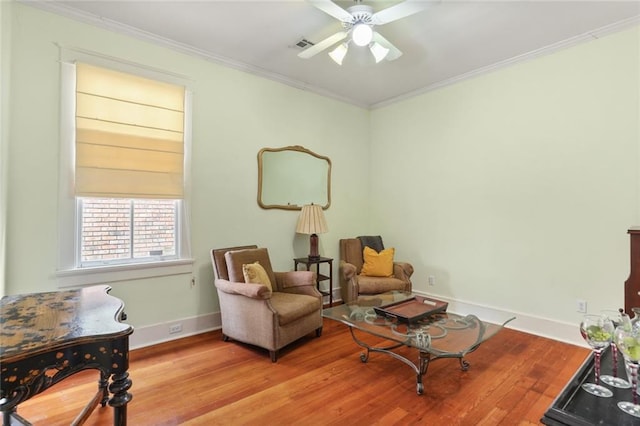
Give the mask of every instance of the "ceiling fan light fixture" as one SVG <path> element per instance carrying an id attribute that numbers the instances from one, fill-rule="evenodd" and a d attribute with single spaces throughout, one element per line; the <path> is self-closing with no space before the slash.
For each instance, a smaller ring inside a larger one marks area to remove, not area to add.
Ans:
<path id="1" fill-rule="evenodd" d="M 375 42 L 370 46 L 370 50 L 373 55 L 375 59 L 375 62 L 378 63 L 384 59 L 388 54 L 390 50 L 377 42 Z"/>
<path id="2" fill-rule="evenodd" d="M 365 46 L 369 44 L 372 40 L 373 36 L 373 31 L 370 25 L 363 23 L 358 23 L 353 27 L 352 34 L 352 39 L 356 45 L 361 46 Z"/>
<path id="3" fill-rule="evenodd" d="M 348 50 L 348 47 L 346 43 L 342 43 L 335 48 L 335 49 L 328 53 L 332 60 L 338 64 L 338 65 L 342 65 L 343 60 Z"/>

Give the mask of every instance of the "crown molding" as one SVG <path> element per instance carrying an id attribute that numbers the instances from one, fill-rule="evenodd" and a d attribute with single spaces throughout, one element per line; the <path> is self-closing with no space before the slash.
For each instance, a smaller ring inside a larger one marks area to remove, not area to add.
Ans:
<path id="1" fill-rule="evenodd" d="M 594 40 L 610 34 L 615 33 L 640 24 L 640 14 L 634 17 L 616 22 L 611 24 L 540 48 L 484 67 L 478 68 L 463 74 L 436 82 L 420 89 L 403 94 L 368 106 L 371 110 L 380 108 L 447 86 L 451 85 L 508 67 L 512 65 L 544 56 L 572 47 L 585 42 Z"/>
<path id="2" fill-rule="evenodd" d="M 187 55 L 194 56 L 224 66 L 274 81 L 305 91 L 313 93 L 345 103 L 351 104 L 361 108 L 368 109 L 368 104 L 328 91 L 268 70 L 226 57 L 214 54 L 152 33 L 93 14 L 75 9 L 63 4 L 42 0 L 17 0 L 17 2 L 94 26 L 168 48 Z"/>
<path id="3" fill-rule="evenodd" d="M 17 2 L 31 6 L 101 28 L 159 45 L 191 56 L 195 56 L 214 63 L 284 84 L 298 89 L 316 94 L 365 109 L 372 110 L 385 107 L 398 102 L 424 94 L 431 91 L 470 79 L 516 64 L 543 56 L 635 26 L 640 24 L 640 15 L 619 21 L 520 55 L 446 79 L 436 82 L 422 88 L 372 104 L 364 103 L 274 72 L 226 57 L 215 55 L 203 50 L 99 16 L 72 8 L 60 3 L 43 0 L 17 0 Z"/>

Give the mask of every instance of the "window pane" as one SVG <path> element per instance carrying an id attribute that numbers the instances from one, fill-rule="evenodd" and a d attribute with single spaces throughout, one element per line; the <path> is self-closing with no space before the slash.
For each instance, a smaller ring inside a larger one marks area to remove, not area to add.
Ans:
<path id="1" fill-rule="evenodd" d="M 82 198 L 80 202 L 82 218 L 81 241 L 81 263 L 88 264 L 93 262 L 106 263 L 125 263 L 147 259 L 151 260 L 160 257 L 173 257 L 177 255 L 176 244 L 177 214 L 178 201 L 168 200 Z"/>
<path id="2" fill-rule="evenodd" d="M 134 258 L 143 258 L 153 256 L 171 256 L 176 255 L 175 243 L 176 239 L 176 202 L 173 200 L 134 200 L 134 222 L 133 226 L 134 244 Z"/>
<path id="3" fill-rule="evenodd" d="M 85 262 L 121 259 L 127 259 L 131 257 L 131 200 L 121 199 L 83 199 L 82 204 L 81 261 Z"/>

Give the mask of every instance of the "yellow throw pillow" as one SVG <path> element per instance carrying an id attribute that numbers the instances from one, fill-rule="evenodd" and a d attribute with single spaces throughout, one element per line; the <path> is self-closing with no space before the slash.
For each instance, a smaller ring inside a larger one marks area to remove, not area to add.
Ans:
<path id="1" fill-rule="evenodd" d="M 364 251 L 363 249 L 364 264 L 361 271 L 361 274 L 366 276 L 385 277 L 393 276 L 393 266 L 394 248 L 391 248 L 383 250 L 379 253 L 369 247 L 365 246 Z"/>
<path id="2" fill-rule="evenodd" d="M 243 264 L 242 266 L 245 283 L 253 283 L 262 284 L 266 286 L 270 291 L 273 291 L 271 282 L 266 271 L 263 266 L 257 262 L 250 264 Z"/>

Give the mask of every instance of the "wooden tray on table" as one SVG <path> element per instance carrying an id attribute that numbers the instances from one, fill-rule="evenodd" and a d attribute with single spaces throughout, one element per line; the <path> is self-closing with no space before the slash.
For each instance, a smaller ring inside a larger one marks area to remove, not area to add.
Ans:
<path id="1" fill-rule="evenodd" d="M 409 323 L 415 322 L 434 314 L 446 312 L 449 303 L 431 298 L 419 296 L 414 296 L 412 298 L 378 307 L 374 307 L 375 312 L 379 315 L 395 318 L 400 322 Z"/>

